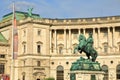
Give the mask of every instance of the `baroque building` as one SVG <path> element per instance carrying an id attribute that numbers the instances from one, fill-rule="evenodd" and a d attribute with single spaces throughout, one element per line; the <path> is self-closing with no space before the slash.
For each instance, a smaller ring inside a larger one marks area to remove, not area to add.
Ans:
<path id="1" fill-rule="evenodd" d="M 80 54 L 78 52 L 77 54 L 73 54 L 74 47 L 78 44 L 78 37 L 81 33 L 88 37 L 88 35 L 91 31 L 93 33 L 94 43 L 94 48 L 97 50 L 98 54 L 97 61 L 101 64 L 102 70 L 106 72 L 105 73 L 104 80 L 120 80 L 120 16 L 97 17 L 89 18 L 78 18 L 60 19 L 40 18 L 41 17 L 37 14 L 32 14 L 33 17 L 28 17 L 26 12 L 22 12 L 16 11 L 17 24 L 18 36 L 18 49 L 17 58 L 13 61 L 15 62 L 14 67 L 14 79 L 17 80 L 43 80 L 46 78 L 52 77 L 56 80 L 70 80 L 69 73 L 72 62 L 76 61 L 81 56 L 86 57 L 84 53 Z M 3 74 L 9 76 L 10 78 L 11 74 L 11 52 L 12 44 L 11 46 L 12 27 L 12 13 L 5 15 L 1 21 L 0 22 L 0 78 L 1 78 Z"/>

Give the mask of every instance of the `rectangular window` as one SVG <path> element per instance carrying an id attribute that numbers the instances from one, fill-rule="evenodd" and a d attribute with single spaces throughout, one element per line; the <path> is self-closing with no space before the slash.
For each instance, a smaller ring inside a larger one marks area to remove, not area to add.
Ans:
<path id="1" fill-rule="evenodd" d="M 39 37 L 41 34 L 41 30 L 37 30 L 39 31 L 37 33 Z"/>
<path id="2" fill-rule="evenodd" d="M 40 61 L 37 61 L 37 66 L 40 66 Z"/>
<path id="3" fill-rule="evenodd" d="M 27 52 L 26 51 L 26 45 L 23 45 L 23 53 Z"/>
<path id="4" fill-rule="evenodd" d="M 119 46 L 119 53 L 120 51 L 120 44 Z"/>
<path id="5" fill-rule="evenodd" d="M 106 45 L 104 45 L 104 52 L 107 53 L 108 51 L 108 46 Z"/>
<path id="6" fill-rule="evenodd" d="M 37 53 L 41 53 L 41 46 L 39 45 L 37 45 Z"/>
<path id="7" fill-rule="evenodd" d="M 62 54 L 63 52 L 63 48 L 61 47 L 59 47 L 59 53 Z"/>
<path id="8" fill-rule="evenodd" d="M 25 66 L 25 61 L 23 61 L 23 66 Z"/>
<path id="9" fill-rule="evenodd" d="M 0 55 L 0 58 L 5 58 L 5 55 Z"/>
<path id="10" fill-rule="evenodd" d="M 106 32 L 104 32 L 104 36 L 102 37 L 107 37 L 108 35 L 108 33 Z"/>
<path id="11" fill-rule="evenodd" d="M 4 64 L 0 64 L 0 74 L 4 74 L 4 68 L 5 70 L 4 66 L 5 68 Z"/>
<path id="12" fill-rule="evenodd" d="M 26 35 L 26 30 L 23 30 L 23 37 L 27 36 Z"/>

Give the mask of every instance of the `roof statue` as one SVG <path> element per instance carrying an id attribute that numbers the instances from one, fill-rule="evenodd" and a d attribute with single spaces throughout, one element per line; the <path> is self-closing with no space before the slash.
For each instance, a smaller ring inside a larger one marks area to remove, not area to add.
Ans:
<path id="1" fill-rule="evenodd" d="M 28 8 L 28 16 L 31 17 L 32 17 L 32 14 L 33 8 Z"/>

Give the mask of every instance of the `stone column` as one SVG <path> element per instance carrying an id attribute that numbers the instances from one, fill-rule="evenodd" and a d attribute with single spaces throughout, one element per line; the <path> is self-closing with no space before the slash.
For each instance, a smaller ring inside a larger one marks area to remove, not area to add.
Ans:
<path id="1" fill-rule="evenodd" d="M 55 41 L 54 44 L 55 45 L 54 52 L 56 55 L 57 51 L 57 30 L 53 30 L 55 31 L 54 35 L 55 33 L 54 40 Z"/>
<path id="2" fill-rule="evenodd" d="M 50 28 L 50 55 L 51 53 L 52 49 L 51 51 L 52 47 L 52 30 Z"/>
<path id="3" fill-rule="evenodd" d="M 113 27 L 113 31 L 112 36 L 113 34 L 112 40 L 112 44 L 115 48 L 115 27 Z"/>
<path id="4" fill-rule="evenodd" d="M 80 36 L 81 32 L 80 29 L 78 29 L 78 33 Z"/>
<path id="5" fill-rule="evenodd" d="M 66 29 L 64 29 L 64 53 L 66 53 L 67 47 L 67 41 L 66 38 L 67 40 L 66 35 Z"/>
<path id="6" fill-rule="evenodd" d="M 110 52 L 111 43 L 110 36 L 111 35 L 110 32 L 110 27 L 108 27 L 108 33 L 107 37 L 108 47 L 108 52 Z M 111 37 L 111 39 L 112 39 L 112 38 Z"/>
<path id="7" fill-rule="evenodd" d="M 96 39 L 95 28 L 93 28 L 93 37 L 94 41 L 93 45 L 95 48 L 97 43 Z"/>
<path id="8" fill-rule="evenodd" d="M 98 28 L 98 36 L 97 34 L 98 39 L 97 44 L 98 42 L 98 48 L 100 48 L 100 28 Z"/>
<path id="9" fill-rule="evenodd" d="M 71 35 L 71 29 L 69 29 L 69 53 L 72 53 L 72 48 L 71 50 L 72 46 Z"/>
<path id="10" fill-rule="evenodd" d="M 113 29 L 112 33 L 113 31 L 112 36 L 112 44 L 114 52 L 116 52 L 116 47 L 117 49 L 116 45 L 115 34 L 115 27 L 113 27 Z"/>

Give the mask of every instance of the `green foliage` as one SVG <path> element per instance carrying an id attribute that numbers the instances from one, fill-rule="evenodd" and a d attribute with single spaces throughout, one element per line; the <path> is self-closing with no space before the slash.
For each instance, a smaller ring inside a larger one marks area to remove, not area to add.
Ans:
<path id="1" fill-rule="evenodd" d="M 46 80 L 56 80 L 54 78 L 50 77 L 48 78 L 44 79 Z"/>

